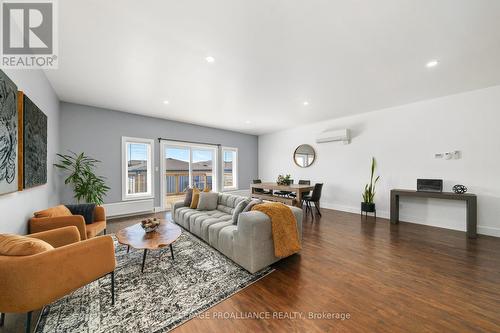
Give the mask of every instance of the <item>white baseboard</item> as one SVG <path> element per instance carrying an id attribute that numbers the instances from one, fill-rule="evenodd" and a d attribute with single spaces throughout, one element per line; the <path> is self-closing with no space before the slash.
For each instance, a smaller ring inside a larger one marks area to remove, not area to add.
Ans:
<path id="1" fill-rule="evenodd" d="M 500 237 L 500 228 L 484 226 L 479 225 L 477 228 L 478 230 L 476 231 L 480 234 L 492 236 L 496 237 Z"/>
<path id="2" fill-rule="evenodd" d="M 416 216 L 404 215 L 400 215 L 400 220 L 405 222 L 438 227 L 448 229 L 461 231 L 465 231 L 465 224 L 463 228 L 458 228 L 455 226 L 450 224 L 450 222 L 446 220 L 433 220 L 422 222 L 415 222 L 421 219 L 420 217 Z M 321 202 L 321 207 L 345 212 L 360 214 L 360 207 L 355 207 Z M 500 228 L 491 227 L 478 225 L 477 230 L 478 234 L 487 235 L 489 236 L 500 237 Z M 390 219 L 390 211 L 381 211 L 377 210 L 377 217 L 385 218 Z"/>
<path id="3" fill-rule="evenodd" d="M 154 199 L 149 199 L 145 200 L 141 200 L 125 201 L 113 203 L 104 204 L 103 206 L 105 207 L 107 217 L 113 217 L 131 215 L 141 213 L 150 213 L 154 211 Z"/>
<path id="4" fill-rule="evenodd" d="M 154 208 L 154 212 L 157 213 L 162 212 L 169 211 L 169 209 L 163 208 L 159 206 L 155 207 Z"/>

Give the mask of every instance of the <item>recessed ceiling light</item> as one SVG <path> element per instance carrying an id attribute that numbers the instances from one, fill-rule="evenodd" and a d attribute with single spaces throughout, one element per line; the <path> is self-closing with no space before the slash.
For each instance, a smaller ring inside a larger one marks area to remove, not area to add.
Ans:
<path id="1" fill-rule="evenodd" d="M 426 64 L 427 69 L 428 68 L 436 67 L 439 63 L 439 61 L 437 60 L 432 60 L 430 61 Z"/>
<path id="2" fill-rule="evenodd" d="M 211 56 L 208 56 L 204 59 L 208 62 L 206 63 L 211 63 L 215 62 L 215 58 Z"/>
<path id="3" fill-rule="evenodd" d="M 168 106 L 169 102 L 168 100 L 164 100 L 163 102 L 166 106 L 167 104 Z"/>
<path id="4" fill-rule="evenodd" d="M 309 102 L 308 101 L 304 101 L 303 104 L 304 106 L 308 106 L 309 104 Z"/>
<path id="5" fill-rule="evenodd" d="M 246 119 L 245 124 L 249 124 L 252 122 L 249 120 L 247 120 Z"/>

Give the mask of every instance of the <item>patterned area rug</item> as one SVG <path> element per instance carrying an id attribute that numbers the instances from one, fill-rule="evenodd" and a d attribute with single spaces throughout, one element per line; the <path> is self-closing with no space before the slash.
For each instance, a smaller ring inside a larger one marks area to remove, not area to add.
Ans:
<path id="1" fill-rule="evenodd" d="M 132 249 L 127 255 L 126 247 L 115 242 L 117 265 L 115 272 L 115 305 L 111 306 L 110 277 L 105 277 L 77 290 L 64 298 L 44 308 L 35 333 L 48 332 L 166 332 L 185 322 L 273 271 L 269 268 L 255 274 L 251 274 L 199 239 L 184 230 L 182 234 L 174 244 L 174 261 L 171 258 L 168 246 L 160 251 L 149 251 L 144 272 L 140 273 L 143 251 Z"/>

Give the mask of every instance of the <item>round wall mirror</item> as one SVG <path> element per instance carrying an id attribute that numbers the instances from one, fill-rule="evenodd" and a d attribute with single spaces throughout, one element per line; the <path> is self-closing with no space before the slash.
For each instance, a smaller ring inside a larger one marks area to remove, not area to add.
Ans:
<path id="1" fill-rule="evenodd" d="M 311 146 L 307 144 L 303 144 L 303 145 L 298 146 L 295 150 L 293 158 L 295 163 L 296 164 L 300 167 L 304 168 L 308 167 L 313 164 L 313 163 L 315 159 L 315 152 L 312 146 Z"/>

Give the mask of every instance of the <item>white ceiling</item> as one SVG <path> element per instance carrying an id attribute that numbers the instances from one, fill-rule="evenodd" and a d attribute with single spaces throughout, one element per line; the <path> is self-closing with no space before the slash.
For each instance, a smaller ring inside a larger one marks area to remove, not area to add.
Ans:
<path id="1" fill-rule="evenodd" d="M 260 0 L 154 0 L 148 1 L 126 0 L 59 0 L 60 65 L 58 70 L 47 70 L 47 75 L 61 100 L 255 134 L 267 133 L 295 125 L 369 111 L 479 88 L 500 84 L 500 1 L 496 0 Z M 424 66 L 430 59 L 439 59 L 440 65 L 430 70 Z M 206 56 L 214 56 L 215 62 L 209 65 L 205 60 Z"/>

